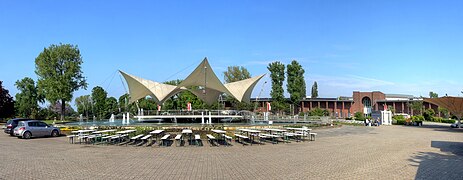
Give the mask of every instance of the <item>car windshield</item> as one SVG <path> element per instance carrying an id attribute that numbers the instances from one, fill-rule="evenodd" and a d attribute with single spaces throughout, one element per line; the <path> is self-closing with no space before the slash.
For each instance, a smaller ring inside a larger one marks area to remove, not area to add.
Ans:
<path id="1" fill-rule="evenodd" d="M 8 120 L 6 124 L 12 124 L 13 120 Z"/>
<path id="2" fill-rule="evenodd" d="M 18 128 L 19 127 L 25 126 L 24 122 L 22 121 L 21 120 L 18 124 Z"/>

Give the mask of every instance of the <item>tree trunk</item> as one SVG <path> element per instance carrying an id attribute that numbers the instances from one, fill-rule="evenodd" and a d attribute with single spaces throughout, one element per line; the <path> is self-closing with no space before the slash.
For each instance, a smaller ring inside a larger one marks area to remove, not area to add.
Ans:
<path id="1" fill-rule="evenodd" d="M 63 98 L 61 101 L 61 119 L 60 117 L 61 121 L 64 121 L 65 109 L 65 101 Z"/>

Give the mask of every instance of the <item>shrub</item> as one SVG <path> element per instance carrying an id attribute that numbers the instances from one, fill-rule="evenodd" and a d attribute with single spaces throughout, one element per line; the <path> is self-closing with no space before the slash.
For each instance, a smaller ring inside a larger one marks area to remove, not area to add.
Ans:
<path id="1" fill-rule="evenodd" d="M 344 119 L 346 120 L 352 120 L 352 117 L 348 117 L 346 118 Z"/>
<path id="2" fill-rule="evenodd" d="M 437 122 L 442 122 L 443 120 L 443 118 L 441 117 L 432 117 L 432 121 Z"/>
<path id="3" fill-rule="evenodd" d="M 362 114 L 364 113 L 358 112 L 357 112 L 354 114 L 355 120 L 364 121 L 365 119 L 364 115 Z"/>
<path id="4" fill-rule="evenodd" d="M 444 119 L 440 121 L 443 123 L 448 123 L 453 124 L 457 121 L 450 119 Z"/>
<path id="5" fill-rule="evenodd" d="M 397 120 L 393 121 L 393 124 L 398 125 L 404 125 L 406 121 L 405 119 L 400 119 L 402 120 Z"/>
<path id="6" fill-rule="evenodd" d="M 425 120 L 424 116 L 420 115 L 416 115 L 418 116 L 412 116 L 411 120 L 414 121 L 424 121 Z"/>
<path id="7" fill-rule="evenodd" d="M 327 116 L 329 115 L 329 111 L 325 109 L 315 108 L 311 110 L 308 113 L 309 116 Z"/>
<path id="8" fill-rule="evenodd" d="M 433 109 L 428 109 L 424 111 L 423 114 L 425 120 L 428 121 L 432 121 L 433 115 L 434 117 L 435 113 Z"/>
<path id="9" fill-rule="evenodd" d="M 400 115 L 394 115 L 392 118 L 396 120 L 405 120 L 404 116 Z"/>

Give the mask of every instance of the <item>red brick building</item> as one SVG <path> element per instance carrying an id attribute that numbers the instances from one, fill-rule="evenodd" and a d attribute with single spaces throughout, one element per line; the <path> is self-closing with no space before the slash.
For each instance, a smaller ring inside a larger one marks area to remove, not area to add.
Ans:
<path id="1" fill-rule="evenodd" d="M 386 109 L 392 109 L 397 114 L 414 114 L 413 110 L 409 107 L 412 102 L 417 101 L 422 101 L 422 98 L 413 97 L 412 95 L 392 94 L 385 94 L 379 91 L 365 92 L 354 91 L 352 97 L 324 98 L 306 98 L 301 101 L 301 105 L 299 111 L 307 112 L 315 108 L 325 109 L 329 111 L 331 116 L 344 118 L 353 116 L 354 113 L 359 112 L 368 115 L 375 111 L 378 111 Z M 258 102 L 258 107 L 257 111 L 265 111 L 265 105 L 267 102 L 271 102 L 271 98 L 251 98 L 251 102 Z M 438 106 L 427 102 L 423 102 L 423 109 L 427 109 L 432 108 L 436 112 L 438 112 Z"/>

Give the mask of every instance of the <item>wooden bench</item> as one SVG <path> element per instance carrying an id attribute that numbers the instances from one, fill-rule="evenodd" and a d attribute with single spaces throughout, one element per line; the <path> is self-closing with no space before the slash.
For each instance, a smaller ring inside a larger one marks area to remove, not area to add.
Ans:
<path id="1" fill-rule="evenodd" d="M 74 139 L 78 136 L 76 135 L 69 135 L 65 137 L 69 138 L 69 143 L 74 144 Z"/>
<path id="2" fill-rule="evenodd" d="M 243 140 L 249 139 L 249 137 L 239 134 L 234 134 L 235 136 L 235 142 L 238 142 L 244 144 L 242 145 L 246 145 L 248 144 L 244 141 L 240 141 Z"/>
<path id="3" fill-rule="evenodd" d="M 180 134 L 177 135 L 175 137 L 176 145 L 178 146 L 180 142 L 180 146 L 181 145 L 182 139 L 182 135 Z"/>
<path id="4" fill-rule="evenodd" d="M 206 134 L 207 138 L 211 145 L 211 146 L 215 146 L 217 144 L 214 144 L 214 140 L 215 142 L 216 138 L 210 134 Z"/>
<path id="5" fill-rule="evenodd" d="M 148 146 L 152 144 L 151 140 L 150 142 L 152 135 L 150 134 L 145 136 L 141 138 L 140 138 L 144 144 L 145 142 L 147 147 Z M 136 145 L 138 146 L 143 145 L 140 143 L 138 144 Z"/>
<path id="6" fill-rule="evenodd" d="M 195 134 L 194 137 L 195 141 L 197 146 L 200 146 L 200 143 L 201 139 L 199 134 Z"/>
<path id="7" fill-rule="evenodd" d="M 167 147 L 167 144 L 165 144 L 165 141 L 169 141 L 170 139 L 170 134 L 168 134 L 164 135 L 161 139 L 161 144 L 160 145 L 162 146 L 166 145 Z"/>
<path id="8" fill-rule="evenodd" d="M 315 136 L 316 138 L 317 133 L 311 133 L 313 132 L 309 133 L 310 137 L 311 142 L 312 141 L 315 141 Z"/>
<path id="9" fill-rule="evenodd" d="M 231 145 L 232 139 L 232 137 L 225 135 L 224 133 L 223 136 L 225 139 L 226 146 L 227 145 Z"/>

